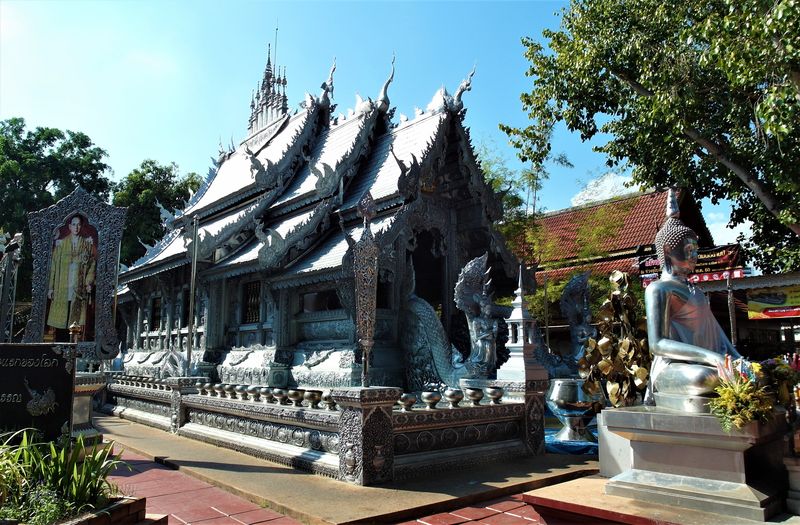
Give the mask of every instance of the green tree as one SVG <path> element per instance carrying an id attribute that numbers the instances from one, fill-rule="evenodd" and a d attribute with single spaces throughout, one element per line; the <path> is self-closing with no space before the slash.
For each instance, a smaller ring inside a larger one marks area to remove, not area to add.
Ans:
<path id="1" fill-rule="evenodd" d="M 630 165 L 635 183 L 655 187 L 677 185 L 690 189 L 696 198 L 729 199 L 734 202 L 730 224 L 753 221 L 751 252 L 754 261 L 765 271 L 800 269 L 800 118 L 800 2 L 796 0 L 665 0 L 572 0 L 558 31 L 547 30 L 548 48 L 530 38 L 522 39 L 531 66 L 526 74 L 534 79 L 532 92 L 522 94 L 523 107 L 533 122 L 526 128 L 500 127 L 509 134 L 520 158 L 536 167 L 543 164 L 551 149 L 550 137 L 553 127 L 560 121 L 586 141 L 600 133 L 608 134 L 610 140 L 596 150 L 606 154 L 609 167 Z"/>
<path id="2" fill-rule="evenodd" d="M 49 206 L 70 193 L 79 185 L 85 190 L 103 200 L 107 200 L 113 185 L 106 175 L 110 168 L 103 162 L 107 152 L 94 144 L 88 136 L 81 132 L 63 131 L 54 128 L 38 127 L 33 130 L 26 130 L 25 120 L 21 118 L 13 118 L 0 122 L 0 229 L 12 235 L 16 232 L 23 232 L 28 241 L 23 247 L 23 260 L 19 269 L 17 299 L 30 300 L 32 264 L 26 213 Z"/>
<path id="3" fill-rule="evenodd" d="M 113 198 L 113 204 L 117 206 L 127 206 L 128 210 L 125 229 L 122 241 L 120 261 L 124 264 L 130 264 L 145 254 L 145 249 L 138 240 L 148 244 L 153 244 L 162 238 L 166 232 L 162 224 L 160 212 L 157 206 L 157 201 L 165 208 L 171 212 L 182 206 L 189 195 L 197 190 L 203 181 L 194 171 L 180 177 L 178 166 L 174 162 L 167 165 L 161 165 L 157 161 L 148 159 L 143 161 L 139 167 L 131 171 L 117 186 Z"/>
<path id="4" fill-rule="evenodd" d="M 483 142 L 476 145 L 475 151 L 486 180 L 494 191 L 502 196 L 503 212 L 503 220 L 495 226 L 505 238 L 511 251 L 522 261 L 532 262 L 537 253 L 534 230 L 535 224 L 532 219 L 536 215 L 538 194 L 544 180 L 549 178 L 548 165 L 555 164 L 567 167 L 573 167 L 565 154 L 548 155 L 544 163 L 535 170 L 527 169 L 516 171 L 508 167 L 507 161 L 498 153 L 496 144 Z"/>

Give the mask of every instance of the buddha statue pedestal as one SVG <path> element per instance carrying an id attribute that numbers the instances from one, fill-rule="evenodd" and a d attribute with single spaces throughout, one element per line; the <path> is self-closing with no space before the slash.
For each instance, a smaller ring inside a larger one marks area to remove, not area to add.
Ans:
<path id="1" fill-rule="evenodd" d="M 784 492 L 783 439 L 786 429 L 784 414 L 776 411 L 770 424 L 752 423 L 741 430 L 734 430 L 729 434 L 722 430 L 716 416 L 676 412 L 657 407 L 637 406 L 628 408 L 603 410 L 603 418 L 608 430 L 631 441 L 631 468 L 611 478 L 606 484 L 605 493 L 650 502 L 761 521 L 765 521 L 782 510 Z"/>

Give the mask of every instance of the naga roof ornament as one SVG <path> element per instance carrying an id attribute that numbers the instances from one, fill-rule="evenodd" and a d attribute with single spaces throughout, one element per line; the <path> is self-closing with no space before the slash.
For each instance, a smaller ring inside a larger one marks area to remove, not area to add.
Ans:
<path id="1" fill-rule="evenodd" d="M 385 82 L 382 87 L 379 94 L 377 102 L 377 109 L 382 113 L 386 113 L 390 106 L 390 100 L 388 96 L 388 88 L 392 81 L 393 81 L 395 70 L 394 66 L 395 62 L 395 57 L 394 54 L 391 63 L 391 71 L 390 75 Z"/>
<path id="2" fill-rule="evenodd" d="M 333 76 L 336 69 L 336 58 L 334 57 L 333 63 L 330 70 L 328 79 L 322 83 L 321 87 L 322 91 L 318 99 L 318 100 L 321 105 L 328 106 L 330 105 L 330 100 L 333 96 L 334 91 L 334 87 Z"/>

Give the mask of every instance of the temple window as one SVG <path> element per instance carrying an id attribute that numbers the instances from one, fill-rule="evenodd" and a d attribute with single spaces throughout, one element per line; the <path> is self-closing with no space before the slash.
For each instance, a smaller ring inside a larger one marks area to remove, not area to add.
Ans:
<path id="1" fill-rule="evenodd" d="M 334 310 L 343 308 L 335 290 L 324 290 L 326 291 L 307 293 L 301 295 L 302 312 L 312 312 Z"/>
<path id="2" fill-rule="evenodd" d="M 377 287 L 376 298 L 376 308 L 386 309 L 391 308 L 391 293 L 392 291 L 391 284 L 386 282 L 379 282 Z"/>
<path id="3" fill-rule="evenodd" d="M 190 299 L 190 292 L 188 289 L 184 289 L 182 293 L 181 320 L 181 326 L 184 327 L 188 326 L 189 317 Z"/>
<path id="4" fill-rule="evenodd" d="M 161 297 L 154 297 L 152 300 L 150 320 L 149 325 L 151 331 L 156 331 L 161 328 L 162 308 L 162 304 Z"/>
<path id="5" fill-rule="evenodd" d="M 260 310 L 261 282 L 259 281 L 254 281 L 243 284 L 243 307 L 242 322 L 247 324 L 260 322 Z"/>

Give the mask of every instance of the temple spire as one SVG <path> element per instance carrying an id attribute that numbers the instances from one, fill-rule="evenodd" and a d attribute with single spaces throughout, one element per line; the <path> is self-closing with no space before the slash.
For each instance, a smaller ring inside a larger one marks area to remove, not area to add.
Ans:
<path id="1" fill-rule="evenodd" d="M 255 134 L 285 116 L 288 112 L 288 102 L 285 89 L 287 83 L 286 74 L 286 67 L 281 68 L 277 63 L 275 56 L 276 52 L 271 43 L 268 43 L 267 58 L 263 79 L 258 83 L 258 87 L 254 96 L 251 100 L 251 113 L 248 125 L 248 135 Z"/>

